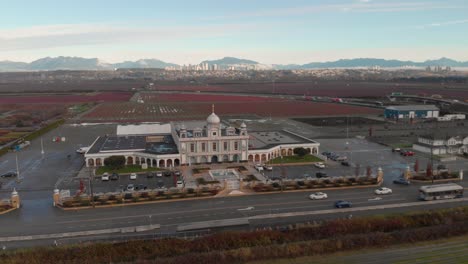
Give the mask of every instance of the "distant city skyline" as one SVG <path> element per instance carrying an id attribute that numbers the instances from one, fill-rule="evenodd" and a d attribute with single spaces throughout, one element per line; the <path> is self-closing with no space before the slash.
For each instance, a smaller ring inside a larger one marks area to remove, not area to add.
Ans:
<path id="1" fill-rule="evenodd" d="M 193 1 L 119 1 L 96 1 L 84 0 L 79 2 L 48 0 L 38 1 L 3 3 L 0 21 L 0 61 L 6 60 L 30 62 L 43 57 L 74 56 L 99 59 L 111 63 L 129 60 L 153 58 L 176 64 L 197 64 L 204 60 L 218 59 L 227 56 L 249 59 L 267 64 L 300 64 L 358 58 L 376 58 L 421 61 L 446 57 L 461 61 L 468 61 L 468 55 L 468 2 L 460 0 L 439 1 L 413 0 L 406 1 L 376 0 L 336 0 L 330 1 L 318 0 L 222 1 L 207 0 Z"/>

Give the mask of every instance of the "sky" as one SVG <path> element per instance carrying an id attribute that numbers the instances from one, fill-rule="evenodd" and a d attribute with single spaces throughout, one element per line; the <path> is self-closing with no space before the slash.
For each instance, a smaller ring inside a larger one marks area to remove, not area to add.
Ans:
<path id="1" fill-rule="evenodd" d="M 130 0 L 60 0 L 22 1 L 0 0 L 0 61 L 4 60 L 29 62 L 43 57 L 74 56 L 89 58 L 98 58 L 105 62 L 113 63 L 122 61 L 152 58 L 179 64 L 197 64 L 206 59 L 217 59 L 227 56 L 249 59 L 268 64 L 297 64 L 355 58 L 379 58 L 421 61 L 445 57 L 468 62 L 468 0 L 433 1 L 429 0 L 237 0 L 170 0 Z"/>

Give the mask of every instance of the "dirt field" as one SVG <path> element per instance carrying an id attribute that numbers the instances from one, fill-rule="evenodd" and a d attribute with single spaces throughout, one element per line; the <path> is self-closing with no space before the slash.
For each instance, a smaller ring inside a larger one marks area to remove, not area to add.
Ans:
<path id="1" fill-rule="evenodd" d="M 66 94 L 65 95 L 59 94 L 49 94 L 41 95 L 37 94 L 33 95 L 2 95 L 0 98 L 0 104 L 66 104 L 75 103 L 98 102 L 107 102 L 128 101 L 131 97 L 133 93 L 127 92 L 105 92 L 101 93 L 94 93 Z"/>
<path id="2" fill-rule="evenodd" d="M 154 83 L 153 89 L 160 91 L 166 90 L 171 91 L 203 91 L 226 92 L 259 93 L 272 94 L 289 94 L 313 96 L 348 97 L 381 97 L 389 94 L 393 92 L 403 92 L 407 94 L 416 94 L 426 95 L 439 94 L 446 97 L 468 100 L 468 84 L 464 83 L 449 83 L 410 81 L 348 81 L 338 80 L 334 81 L 326 80 L 316 80 L 308 82 L 284 83 L 253 83 L 193 84 L 182 82 L 159 82 L 151 80 L 139 79 L 113 79 L 111 80 L 83 80 L 77 81 L 34 82 L 0 83 L 0 92 L 20 92 L 27 91 L 31 92 L 46 91 L 130 91 L 134 88 L 139 89 L 151 82 Z"/>
<path id="3" fill-rule="evenodd" d="M 339 126 L 343 126 L 350 125 L 348 126 L 361 125 L 368 125 L 383 124 L 386 122 L 362 117 L 349 116 L 351 117 L 332 117 L 310 118 L 293 118 L 293 120 L 301 122 L 315 126 L 334 126 L 332 127 Z"/>
<path id="4" fill-rule="evenodd" d="M 393 92 L 402 92 L 406 94 L 421 95 L 427 95 L 438 94 L 446 97 L 468 99 L 468 84 L 452 84 L 449 86 L 437 83 L 418 83 L 408 82 L 404 83 L 394 82 L 363 82 L 328 81 L 318 80 L 318 81 L 306 83 L 274 83 L 234 84 L 191 85 L 156 85 L 155 89 L 160 91 L 164 90 L 175 91 L 173 90 L 186 91 L 200 91 L 254 93 L 273 94 L 284 94 L 314 96 L 347 97 L 382 97 L 390 94 Z"/>
<path id="5" fill-rule="evenodd" d="M 301 101 L 285 101 L 261 102 L 252 101 L 242 102 L 218 102 L 214 101 L 208 102 L 175 102 L 163 101 L 160 103 L 150 103 L 140 104 L 131 102 L 129 103 L 111 103 L 101 104 L 92 111 L 82 117 L 82 121 L 92 122 L 115 121 L 123 122 L 128 121 L 136 122 L 141 121 L 157 121 L 162 122 L 174 120 L 183 120 L 204 119 L 211 111 L 211 105 L 215 103 L 215 112 L 222 117 L 245 114 L 248 115 L 255 115 L 261 117 L 289 117 L 343 115 L 352 113 L 353 115 L 366 114 L 382 114 L 381 110 L 372 108 L 326 103 L 320 103 Z"/>

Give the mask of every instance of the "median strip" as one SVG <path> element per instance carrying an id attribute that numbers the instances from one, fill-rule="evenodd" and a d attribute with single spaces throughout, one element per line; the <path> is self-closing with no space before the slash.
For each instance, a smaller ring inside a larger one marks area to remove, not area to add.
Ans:
<path id="1" fill-rule="evenodd" d="M 26 241 L 32 240 L 51 239 L 56 239 L 73 237 L 84 236 L 97 235 L 117 233 L 127 233 L 140 232 L 144 232 L 160 228 L 160 224 L 155 224 L 151 225 L 145 225 L 141 226 L 127 227 L 107 229 L 93 230 L 72 232 L 49 234 L 38 235 L 20 236 L 4 237 L 0 237 L 0 242 Z"/>

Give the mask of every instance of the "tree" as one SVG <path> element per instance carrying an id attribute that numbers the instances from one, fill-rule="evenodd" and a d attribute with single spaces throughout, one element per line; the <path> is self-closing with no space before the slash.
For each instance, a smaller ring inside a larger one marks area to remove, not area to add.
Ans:
<path id="1" fill-rule="evenodd" d="M 300 157 L 303 157 L 310 153 L 310 150 L 308 149 L 306 149 L 302 147 L 297 147 L 299 148 L 294 148 L 293 153 Z"/>
<path id="2" fill-rule="evenodd" d="M 426 169 L 426 175 L 427 177 L 431 177 L 433 176 L 432 167 L 431 163 L 428 163 Z"/>
<path id="3" fill-rule="evenodd" d="M 124 167 L 125 166 L 125 162 L 126 160 L 124 156 L 112 156 L 110 157 L 105 159 L 103 164 L 111 169 L 120 169 Z"/>

